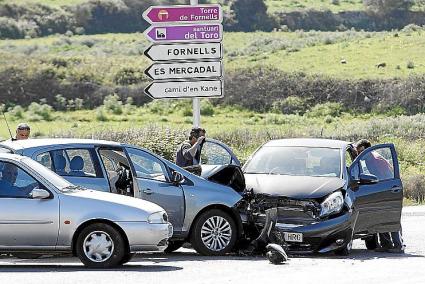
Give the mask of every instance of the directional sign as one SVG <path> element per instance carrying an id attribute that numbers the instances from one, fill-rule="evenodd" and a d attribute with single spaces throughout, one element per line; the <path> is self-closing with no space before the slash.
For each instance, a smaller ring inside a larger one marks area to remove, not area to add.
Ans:
<path id="1" fill-rule="evenodd" d="M 155 45 L 150 46 L 144 53 L 148 58 L 154 61 L 164 61 L 187 60 L 192 60 L 215 59 L 221 59 L 223 55 L 222 52 L 222 45 L 219 43 L 195 43 L 191 44 L 177 44 Z"/>
<path id="2" fill-rule="evenodd" d="M 222 69 L 221 62 L 215 62 L 201 62 L 179 63 L 172 63 L 164 64 L 166 63 L 152 64 L 149 68 L 145 70 L 145 74 L 149 76 L 151 79 L 158 80 L 180 79 L 201 78 L 222 77 Z"/>
<path id="3" fill-rule="evenodd" d="M 203 81 L 183 81 L 161 82 L 153 82 L 145 89 L 145 93 L 149 96 L 156 99 L 169 98 L 183 98 L 206 97 L 222 97 L 223 93 L 222 82 L 221 80 L 205 80 Z"/>
<path id="4" fill-rule="evenodd" d="M 223 32 L 223 28 L 221 24 L 204 24 L 200 25 L 189 25 L 167 26 L 152 26 L 145 31 L 144 33 L 148 40 L 159 43 L 164 42 L 164 43 L 171 42 L 219 42 L 222 40 Z"/>
<path id="5" fill-rule="evenodd" d="M 146 10 L 143 14 L 144 19 L 151 24 L 168 23 L 198 23 L 200 22 L 205 23 L 218 22 L 222 22 L 223 18 L 222 10 L 220 5 L 206 5 L 188 6 L 182 5 L 180 6 L 152 6 Z"/>

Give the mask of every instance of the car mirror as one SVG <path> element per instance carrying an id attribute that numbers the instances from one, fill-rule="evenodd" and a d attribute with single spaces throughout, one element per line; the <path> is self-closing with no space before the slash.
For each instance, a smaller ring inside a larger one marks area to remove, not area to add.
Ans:
<path id="1" fill-rule="evenodd" d="M 178 184 L 182 182 L 184 180 L 184 176 L 180 173 L 176 171 L 175 170 L 172 174 L 171 178 L 171 182 L 174 184 Z"/>
<path id="2" fill-rule="evenodd" d="M 359 184 L 374 184 L 378 182 L 379 181 L 377 177 L 375 175 L 369 174 L 364 174 L 364 173 L 359 175 Z"/>
<path id="3" fill-rule="evenodd" d="M 30 197 L 34 199 L 45 199 L 50 198 L 50 192 L 47 191 L 47 190 L 39 188 L 34 188 L 30 193 Z"/>

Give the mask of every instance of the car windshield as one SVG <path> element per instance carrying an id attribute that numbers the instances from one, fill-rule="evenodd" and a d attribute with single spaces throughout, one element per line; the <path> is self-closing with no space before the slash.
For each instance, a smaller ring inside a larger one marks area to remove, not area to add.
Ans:
<path id="1" fill-rule="evenodd" d="M 306 176 L 319 176 L 340 177 L 341 167 L 340 150 L 335 148 L 303 147 L 274 147 L 266 146 L 257 151 L 253 157 L 248 162 L 243 171 L 248 174 L 272 174 L 283 175 Z"/>
<path id="2" fill-rule="evenodd" d="M 23 158 L 22 161 L 26 165 L 31 168 L 42 176 L 52 184 L 58 189 L 64 192 L 67 191 L 71 190 L 75 190 L 77 187 L 73 185 L 66 180 L 47 168 L 42 165 L 39 163 L 29 158 Z"/>

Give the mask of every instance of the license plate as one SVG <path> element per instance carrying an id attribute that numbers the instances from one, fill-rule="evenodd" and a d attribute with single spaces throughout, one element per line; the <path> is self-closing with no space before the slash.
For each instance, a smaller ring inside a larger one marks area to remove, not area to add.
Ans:
<path id="1" fill-rule="evenodd" d="M 290 233 L 286 232 L 285 231 L 284 236 L 285 241 L 290 242 L 303 242 L 303 237 L 302 233 Z"/>

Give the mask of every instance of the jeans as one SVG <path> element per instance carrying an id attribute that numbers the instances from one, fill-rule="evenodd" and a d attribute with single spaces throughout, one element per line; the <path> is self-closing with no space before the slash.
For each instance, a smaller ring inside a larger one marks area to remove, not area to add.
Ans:
<path id="1" fill-rule="evenodd" d="M 388 233 L 379 233 L 379 238 L 381 247 L 386 248 L 403 248 L 404 245 L 402 236 L 401 229 L 400 231 Z"/>

